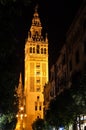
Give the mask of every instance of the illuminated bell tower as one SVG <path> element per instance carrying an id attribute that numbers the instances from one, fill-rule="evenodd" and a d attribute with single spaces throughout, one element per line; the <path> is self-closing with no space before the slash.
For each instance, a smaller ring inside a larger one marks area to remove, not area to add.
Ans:
<path id="1" fill-rule="evenodd" d="M 25 98 L 25 105 L 27 117 L 26 122 L 26 130 L 32 130 L 31 125 L 35 119 L 40 118 L 44 119 L 43 118 L 43 104 L 44 100 L 43 93 L 43 88 L 46 82 L 47 84 L 48 80 L 48 41 L 47 34 L 44 39 L 42 35 L 42 28 L 38 12 L 37 11 L 37 6 L 36 6 L 32 21 L 32 24 L 30 30 L 28 34 L 28 37 L 25 44 L 25 84 L 24 88 Z"/>

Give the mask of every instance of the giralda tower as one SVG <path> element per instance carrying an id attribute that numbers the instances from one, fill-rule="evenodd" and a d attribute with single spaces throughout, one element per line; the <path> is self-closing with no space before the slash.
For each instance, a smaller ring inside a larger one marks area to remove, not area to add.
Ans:
<path id="1" fill-rule="evenodd" d="M 32 21 L 32 26 L 31 24 L 30 30 L 28 34 L 28 37 L 25 44 L 25 83 L 24 87 L 25 101 L 25 111 L 27 115 L 26 120 L 26 130 L 32 130 L 31 126 L 34 120 L 38 118 L 42 118 L 43 120 L 43 104 L 44 100 L 43 93 L 43 89 L 46 82 L 47 84 L 48 80 L 48 40 L 47 35 L 45 35 L 45 39 L 42 35 L 42 27 L 38 12 L 37 11 L 37 7 L 36 5 Z"/>

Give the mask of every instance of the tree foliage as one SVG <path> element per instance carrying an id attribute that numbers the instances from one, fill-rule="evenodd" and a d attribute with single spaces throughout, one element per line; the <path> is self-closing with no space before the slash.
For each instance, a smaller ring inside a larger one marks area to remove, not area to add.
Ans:
<path id="1" fill-rule="evenodd" d="M 14 119 L 15 115 L 13 113 L 10 113 L 6 114 L 2 114 L 0 118 L 0 130 L 13 130 L 15 127 L 16 121 L 17 121 L 15 117 Z"/>
<path id="2" fill-rule="evenodd" d="M 56 99 L 51 101 L 49 106 L 49 110 L 47 114 L 48 114 L 50 115 L 46 115 L 46 119 L 51 123 L 49 124 L 56 126 L 56 127 L 68 125 L 70 123 L 71 123 L 74 117 L 73 118 L 73 113 L 72 109 L 73 111 L 73 106 L 72 105 L 74 102 L 69 92 L 69 90 L 66 90 L 66 92 L 65 90 L 63 94 L 62 92 L 59 96 L 58 95 Z"/>
<path id="3" fill-rule="evenodd" d="M 82 114 L 86 113 L 85 106 L 86 108 L 86 72 L 84 72 L 80 74 L 79 73 L 75 74 L 75 78 L 76 76 L 75 81 L 77 81 L 73 83 L 71 89 L 70 88 L 72 97 L 74 100 L 77 108 L 76 112 L 77 110 L 77 114 L 79 114 L 84 113 Z"/>
<path id="4" fill-rule="evenodd" d="M 79 115 L 84 114 L 85 116 L 86 112 L 86 73 L 84 73 L 84 74 L 80 76 L 80 80 L 76 81 L 78 82 L 78 86 L 76 83 L 76 85 L 71 87 L 71 88 L 66 90 L 56 97 L 56 99 L 52 100 L 49 105 L 49 109 L 46 113 L 45 118 L 49 123 L 49 124 L 57 127 L 62 126 L 68 126 L 70 124 L 75 124 L 76 122 L 77 116 L 81 116 Z"/>
<path id="5" fill-rule="evenodd" d="M 23 13 L 23 9 L 27 6 L 29 7 L 31 0 L 0 0 L 0 113 L 2 117 L 3 121 L 1 126 L 3 126 L 3 130 L 6 129 L 10 129 L 8 130 L 12 129 L 7 127 L 11 126 L 13 127 L 15 120 L 15 116 L 18 109 L 17 98 L 15 95 L 15 87 L 18 86 L 19 74 L 22 68 L 21 69 L 21 64 L 23 64 L 21 55 L 23 51 L 20 51 L 22 44 L 20 46 L 21 41 L 20 40 L 20 35 L 19 31 L 20 27 L 19 25 L 21 22 L 22 17 Z M 9 117 L 12 120 L 10 121 L 9 122 Z M 6 121 L 8 122 L 4 122 L 4 118 Z M 13 118 L 10 117 L 12 116 Z"/>
<path id="6" fill-rule="evenodd" d="M 19 46 L 21 41 L 19 41 L 19 34 L 18 36 L 19 31 L 17 30 L 21 29 L 17 27 L 19 27 L 18 25 L 20 21 L 21 24 L 21 20 L 23 13 L 23 8 L 30 5 L 31 1 L 32 0 L 0 0 L 0 34 L 0 109 L 4 110 L 3 111 L 3 113 L 5 113 L 11 110 L 12 112 L 13 110 L 13 108 L 12 108 L 14 100 L 15 100 L 14 94 L 15 90 L 15 86 L 19 85 L 18 84 L 19 74 L 22 68 L 21 67 L 21 62 L 23 65 L 22 59 L 23 61 L 23 57 L 21 57 L 22 53 L 22 51 L 20 51 L 20 47 Z"/>
<path id="7" fill-rule="evenodd" d="M 43 119 L 39 118 L 38 118 L 33 122 L 32 127 L 32 129 L 35 130 L 43 130 L 45 127 L 45 123 Z"/>

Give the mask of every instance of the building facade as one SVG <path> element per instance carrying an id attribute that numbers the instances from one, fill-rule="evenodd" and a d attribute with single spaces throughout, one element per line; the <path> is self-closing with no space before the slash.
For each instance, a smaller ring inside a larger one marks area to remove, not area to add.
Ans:
<path id="1" fill-rule="evenodd" d="M 32 123 L 38 118 L 45 118 L 43 117 L 44 113 L 43 115 L 44 104 L 43 106 L 44 101 L 43 90 L 45 83 L 49 82 L 48 81 L 48 42 L 47 33 L 45 37 L 45 39 L 42 35 L 42 27 L 38 12 L 37 13 L 37 8 L 36 6 L 32 21 L 32 24 L 30 30 L 28 34 L 28 37 L 25 44 L 25 83 L 24 87 L 25 105 L 25 111 L 27 115 L 26 122 L 26 130 L 31 130 L 32 128 Z"/>
<path id="2" fill-rule="evenodd" d="M 67 68 L 68 66 L 67 70 L 68 74 L 67 72 L 68 82 L 69 82 L 76 84 L 76 80 L 77 81 L 79 80 L 79 76 L 85 71 L 86 71 L 86 1 L 84 1 L 77 13 L 74 20 L 73 21 L 67 33 L 66 38 L 67 36 L 66 40 L 67 54 Z M 68 84 L 69 86 L 69 83 Z"/>
<path id="3" fill-rule="evenodd" d="M 50 71 L 51 75 L 51 78 L 49 82 L 52 84 L 52 80 L 54 82 L 55 86 L 55 96 L 59 94 L 61 93 L 59 92 L 63 92 L 63 90 L 71 87 L 73 83 L 73 79 L 77 80 L 82 73 L 85 72 L 86 72 L 86 1 L 83 1 L 83 3 L 80 8 L 75 17 L 75 18 L 72 23 L 67 33 L 66 34 L 66 40 L 61 49 L 57 58 L 56 63 L 52 66 Z M 54 71 L 51 71 L 52 70 Z"/>
<path id="4" fill-rule="evenodd" d="M 51 78 L 49 82 L 49 85 L 46 85 L 44 93 L 45 99 L 45 114 L 48 108 L 46 107 L 50 104 L 49 103 L 51 100 L 49 97 L 47 101 L 46 95 L 46 91 L 48 91 L 48 93 L 51 93 L 52 89 L 54 94 L 53 95 L 53 99 L 61 93 L 66 89 L 69 89 L 71 87 L 79 87 L 79 84 L 78 84 L 82 74 L 85 73 L 86 73 L 86 1 L 84 0 L 73 21 L 66 35 L 66 40 L 61 49 L 58 57 L 56 62 L 51 68 Z M 80 121 L 81 125 L 81 130 L 85 130 L 86 128 L 86 118 L 83 118 L 83 121 L 82 119 L 82 115 L 80 115 L 81 117 Z M 77 129 L 79 129 L 78 124 L 77 125 Z M 86 115 L 83 116 L 86 117 Z"/>
<path id="5" fill-rule="evenodd" d="M 55 73 L 55 94 L 56 96 L 60 94 L 60 93 L 64 91 L 64 90 L 67 86 L 67 56 L 66 52 L 67 52 L 66 48 L 66 44 L 64 44 L 61 49 L 59 55 L 55 64 L 55 71 L 54 69 Z"/>

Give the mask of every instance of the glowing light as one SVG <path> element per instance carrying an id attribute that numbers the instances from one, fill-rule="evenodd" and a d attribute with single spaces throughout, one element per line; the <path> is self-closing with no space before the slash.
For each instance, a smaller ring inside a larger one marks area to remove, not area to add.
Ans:
<path id="1" fill-rule="evenodd" d="M 23 119 L 23 114 L 20 115 L 21 119 Z"/>
<path id="2" fill-rule="evenodd" d="M 15 116 L 18 117 L 18 114 Z"/>
<path id="3" fill-rule="evenodd" d="M 27 114 L 25 114 L 25 117 L 27 117 Z"/>
<path id="4" fill-rule="evenodd" d="M 25 109 L 22 107 L 20 107 L 20 110 L 23 111 Z"/>

